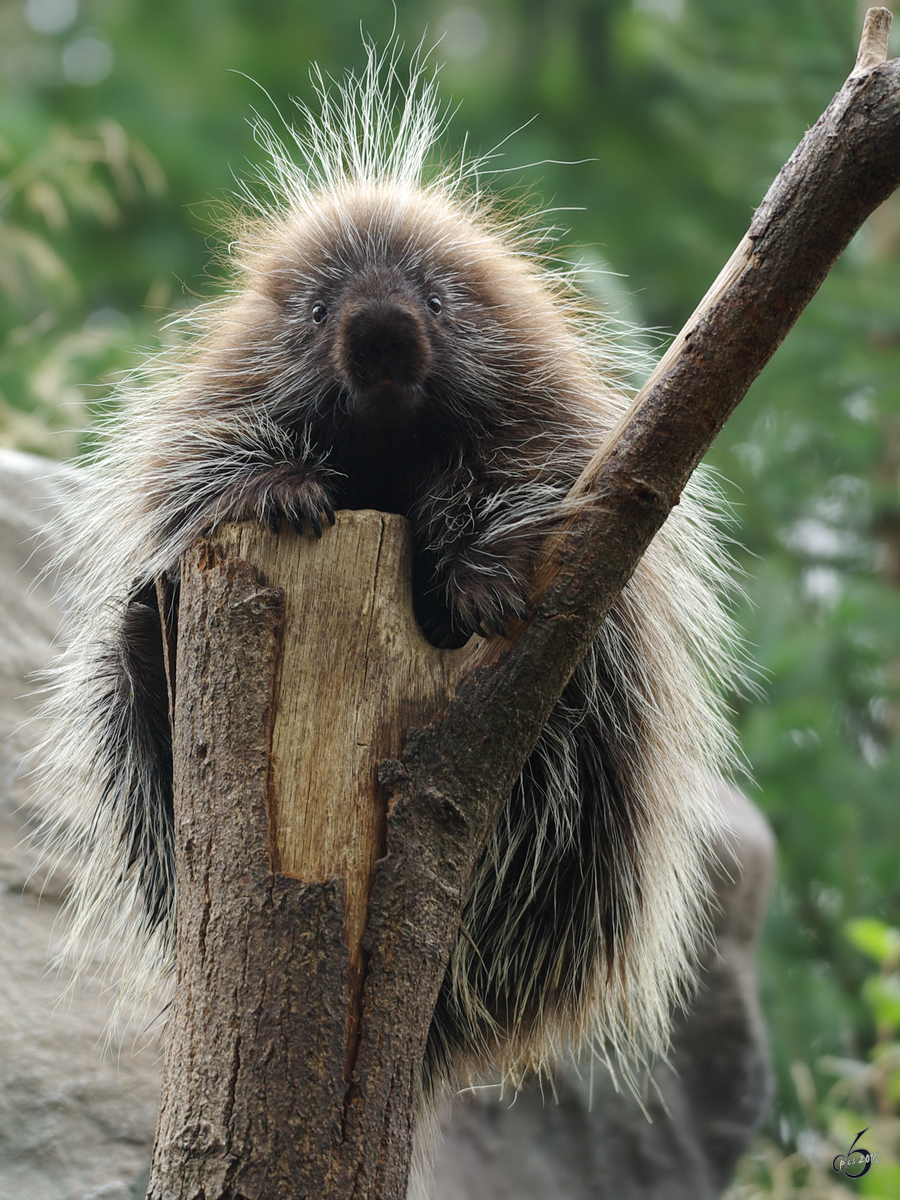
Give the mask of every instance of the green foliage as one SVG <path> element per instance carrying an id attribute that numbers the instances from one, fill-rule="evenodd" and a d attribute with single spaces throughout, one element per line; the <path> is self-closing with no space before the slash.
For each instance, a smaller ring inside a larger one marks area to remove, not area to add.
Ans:
<path id="1" fill-rule="evenodd" d="M 791 1064 L 808 1063 L 812 1095 L 837 1087 L 822 1062 L 854 1061 L 869 1069 L 880 1029 L 895 1022 L 897 995 L 889 974 L 866 977 L 862 925 L 848 942 L 844 925 L 865 915 L 900 925 L 900 651 L 900 290 L 897 286 L 900 208 L 895 197 L 869 220 L 727 427 L 709 457 L 727 481 L 746 596 L 738 613 L 759 671 L 765 699 L 733 698 L 757 799 L 779 838 L 779 878 L 761 954 L 762 989 L 780 1088 L 767 1131 L 780 1162 L 812 1125 Z M 254 107 L 276 122 L 292 94 L 310 99 L 306 64 L 314 59 L 335 76 L 362 62 L 358 22 L 383 45 L 395 21 L 390 7 L 365 0 L 283 4 L 267 0 L 81 0 L 78 7 L 32 0 L 0 8 L 5 90 L 0 106 L 0 152 L 8 176 L 0 198 L 0 280 L 3 284 L 0 439 L 62 454 L 72 439 L 47 440 L 47 428 L 80 427 L 112 373 L 133 361 L 127 348 L 156 344 L 158 319 L 216 287 L 205 275 L 216 224 L 208 206 L 229 195 L 259 155 L 246 120 Z M 569 253 L 622 274 L 597 277 L 598 292 L 616 297 L 624 315 L 670 333 L 678 329 L 725 261 L 774 175 L 844 79 L 854 60 L 860 14 L 855 0 L 560 0 L 484 0 L 469 8 L 448 0 L 421 0 L 399 7 L 396 27 L 409 46 L 447 34 L 438 50 L 445 96 L 462 104 L 450 122 L 449 147 L 484 153 L 519 129 L 504 149 L 496 184 L 512 196 L 541 195 Z"/>
<path id="2" fill-rule="evenodd" d="M 843 1185 L 864 1196 L 893 1200 L 900 1196 L 900 1019 L 900 930 L 872 918 L 862 918 L 846 923 L 845 934 L 850 943 L 879 966 L 879 971 L 866 977 L 860 990 L 878 1029 L 877 1041 L 864 1059 L 853 1057 L 823 1057 L 818 1064 L 822 1076 L 835 1080 L 820 1097 L 810 1067 L 800 1060 L 792 1065 L 791 1075 L 803 1122 L 796 1152 L 786 1154 L 769 1139 L 761 1139 L 741 1164 L 736 1182 L 724 1200 L 754 1200 L 758 1197 L 774 1197 L 778 1200 L 811 1200 L 847 1196 Z M 869 1154 L 871 1161 L 867 1171 L 861 1149 Z"/>
<path id="3" fill-rule="evenodd" d="M 113 229 L 123 221 L 123 207 L 164 193 L 164 178 L 158 164 L 142 144 L 130 139 L 119 124 L 107 118 L 78 133 L 56 122 L 33 129 L 16 120 L 16 108 L 8 108 L 0 151 L 7 170 L 0 187 L 0 314 L 5 334 L 0 351 L 0 443 L 68 454 L 88 419 L 84 383 L 106 381 L 111 369 L 121 365 L 133 339 L 132 321 L 123 313 L 103 307 L 85 313 L 84 272 L 77 269 L 78 243 L 88 228 Z M 63 420 L 70 431 L 67 436 L 60 427 Z"/>

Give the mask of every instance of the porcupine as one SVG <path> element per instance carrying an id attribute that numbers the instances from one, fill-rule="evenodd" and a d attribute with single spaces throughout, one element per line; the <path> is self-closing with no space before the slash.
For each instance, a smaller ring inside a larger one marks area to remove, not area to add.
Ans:
<path id="1" fill-rule="evenodd" d="M 229 250 L 230 284 L 223 296 L 193 311 L 190 337 L 144 369 L 149 378 L 126 394 L 71 517 L 76 534 L 78 611 L 55 675 L 45 789 L 53 800 L 49 842 L 79 859 L 71 903 L 70 953 L 104 944 L 120 959 L 125 992 L 134 996 L 171 966 L 174 906 L 170 735 L 154 579 L 173 572 L 191 542 L 227 520 L 290 521 L 321 536 L 336 508 L 371 508 L 402 514 L 412 523 L 416 616 L 435 645 L 452 646 L 525 615 L 537 549 L 558 522 L 570 487 L 627 404 L 620 348 L 601 332 L 595 312 L 521 217 L 509 218 L 480 188 L 478 162 L 440 169 L 428 165 L 447 118 L 418 63 L 405 89 L 370 49 L 367 70 L 330 91 L 318 77 L 319 117 L 303 106 L 293 154 L 263 121 L 255 127 L 268 156 L 263 188 L 245 187 Z M 705 856 L 715 823 L 712 787 L 734 754 L 719 692 L 733 674 L 735 638 L 721 598 L 728 572 L 715 525 L 715 488 L 698 473 L 649 549 L 562 695 L 510 796 L 477 870 L 428 1038 L 428 1079 L 495 1067 L 515 1077 L 585 1039 L 623 1064 L 664 1050 L 671 1004 L 684 993 L 703 920 Z"/>

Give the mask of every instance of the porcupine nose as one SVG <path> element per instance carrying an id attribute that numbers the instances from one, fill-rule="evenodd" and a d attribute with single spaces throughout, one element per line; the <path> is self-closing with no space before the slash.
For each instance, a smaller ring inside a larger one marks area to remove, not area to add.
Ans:
<path id="1" fill-rule="evenodd" d="M 380 387 L 392 391 L 404 391 L 422 384 L 431 358 L 430 348 L 421 320 L 413 310 L 395 301 L 375 300 L 366 303 L 347 314 L 343 331 L 344 367 L 353 386 L 364 391 Z"/>

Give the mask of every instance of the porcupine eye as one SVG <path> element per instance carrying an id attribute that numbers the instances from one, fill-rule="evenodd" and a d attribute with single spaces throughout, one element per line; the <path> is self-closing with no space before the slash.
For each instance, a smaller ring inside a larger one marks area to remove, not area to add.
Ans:
<path id="1" fill-rule="evenodd" d="M 322 302 L 317 302 L 312 309 L 312 320 L 314 324 L 321 325 L 326 320 L 328 313 L 327 307 Z"/>
<path id="2" fill-rule="evenodd" d="M 442 309 L 442 301 L 436 294 L 429 297 L 426 302 L 426 306 L 430 311 L 436 315 L 441 313 Z"/>

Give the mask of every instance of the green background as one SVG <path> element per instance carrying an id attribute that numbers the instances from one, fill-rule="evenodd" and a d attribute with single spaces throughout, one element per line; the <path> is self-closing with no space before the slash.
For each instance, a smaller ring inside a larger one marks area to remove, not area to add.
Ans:
<path id="1" fill-rule="evenodd" d="M 459 106 L 450 120 L 447 149 L 484 153 L 505 140 L 494 187 L 552 210 L 564 255 L 605 268 L 593 286 L 621 317 L 653 328 L 655 347 L 679 328 L 735 246 L 772 178 L 843 81 L 854 60 L 863 10 L 850 0 L 577 0 L 407 4 L 250 0 L 6 0 L 0 9 L 0 147 L 5 179 L 0 192 L 0 443 L 64 457 L 91 440 L 82 433 L 117 373 L 165 338 L 164 317 L 216 289 L 217 209 L 261 158 L 247 118 L 290 113 L 289 96 L 313 101 L 309 62 L 338 77 L 364 63 L 359 27 L 383 46 L 394 28 L 407 47 L 435 42 L 444 98 Z M 844 934 L 848 919 L 865 916 L 900 925 L 900 706 L 900 290 L 897 286 L 900 208 L 893 199 L 870 219 L 723 432 L 708 459 L 725 477 L 746 598 L 737 604 L 764 697 L 732 699 L 753 782 L 748 791 L 769 817 L 779 842 L 778 879 L 760 957 L 762 992 L 779 1084 L 767 1131 L 788 1152 L 814 1120 L 798 1093 L 790 1064 L 805 1062 L 820 1093 L 830 1084 L 819 1063 L 823 1055 L 864 1058 L 877 1034 L 860 988 L 871 967 Z"/>

